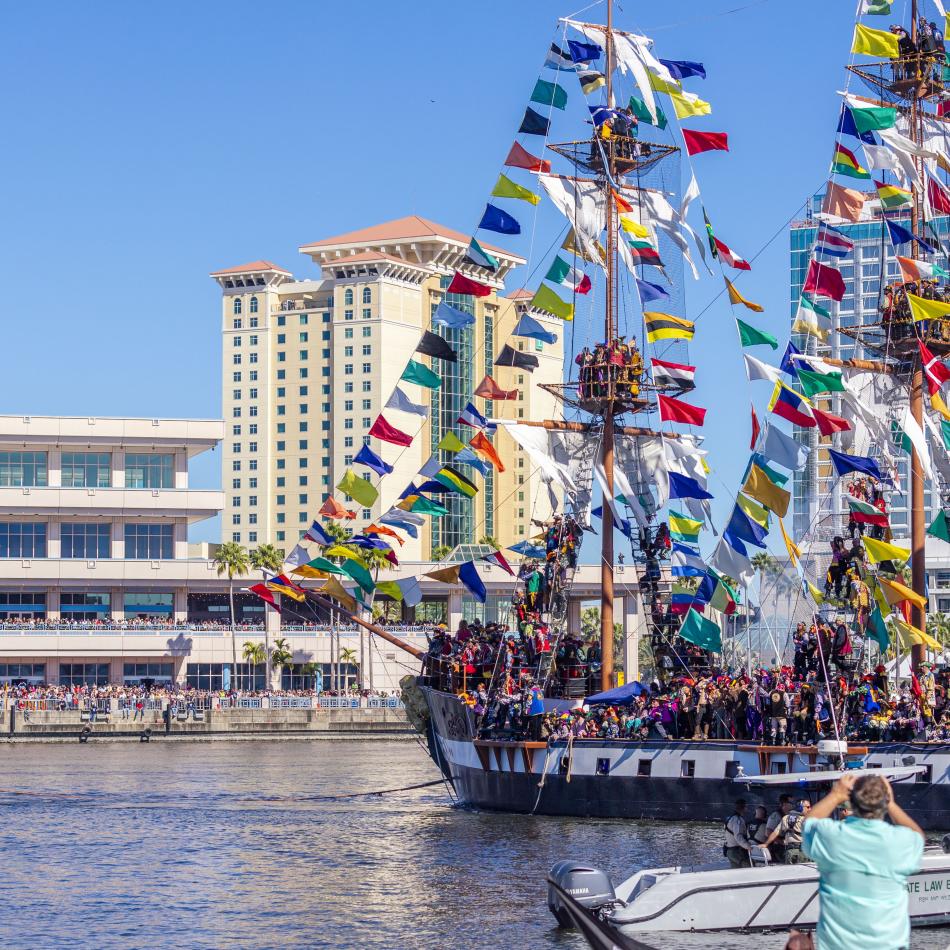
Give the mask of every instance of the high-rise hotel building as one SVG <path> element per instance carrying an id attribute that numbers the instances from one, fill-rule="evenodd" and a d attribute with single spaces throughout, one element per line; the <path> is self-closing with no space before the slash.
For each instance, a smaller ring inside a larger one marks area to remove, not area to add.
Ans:
<path id="1" fill-rule="evenodd" d="M 392 507 L 450 430 L 466 443 L 475 431 L 456 421 L 470 399 L 485 416 L 510 420 L 552 418 L 556 399 L 536 384 L 563 381 L 563 322 L 542 313 L 531 314 L 559 337 L 555 344 L 515 337 L 514 347 L 539 359 L 535 372 L 492 365 L 527 304 L 524 291 L 500 297 L 505 277 L 525 259 L 496 247 L 489 250 L 500 261 L 491 296 L 479 298 L 446 294 L 455 269 L 486 282 L 485 273 L 464 263 L 469 237 L 417 216 L 411 216 L 303 245 L 299 250 L 321 269 L 319 278 L 296 278 L 287 270 L 264 260 L 212 273 L 222 290 L 223 413 L 227 428 L 223 454 L 223 487 L 227 495 L 221 538 L 252 547 L 267 542 L 289 549 L 308 526 L 365 443 L 395 468 L 382 480 L 358 465 L 354 471 L 372 480 L 381 493 L 371 509 L 356 508 L 356 531 Z M 427 560 L 438 547 L 474 543 L 487 534 L 508 545 L 531 534 L 530 520 L 550 514 L 547 491 L 525 455 L 500 427 L 493 440 L 506 471 L 472 476 L 481 491 L 471 500 L 456 494 L 440 495 L 450 514 L 434 519 L 399 551 L 402 560 Z M 432 366 L 443 382 L 434 392 L 410 383 L 399 383 L 413 401 L 430 406 L 428 419 L 384 408 L 410 357 Z M 414 353 L 424 330 L 431 329 L 445 338 L 459 356 L 455 364 Z M 411 447 L 402 448 L 370 438 L 367 432 L 381 411 L 394 426 L 414 436 Z M 460 330 L 431 325 L 432 314 L 442 300 L 475 316 L 474 324 Z M 518 391 L 517 401 L 488 402 L 472 395 L 486 373 L 506 389 Z"/>

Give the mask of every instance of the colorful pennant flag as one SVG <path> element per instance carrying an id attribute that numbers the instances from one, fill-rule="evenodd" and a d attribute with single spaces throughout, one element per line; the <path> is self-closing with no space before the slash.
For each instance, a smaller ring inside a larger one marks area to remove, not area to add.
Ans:
<path id="1" fill-rule="evenodd" d="M 387 463 L 368 446 L 364 444 L 353 460 L 354 464 L 361 464 L 366 466 L 373 470 L 377 475 L 382 476 L 392 473 L 394 467 Z"/>
<path id="2" fill-rule="evenodd" d="M 477 494 L 478 490 L 477 486 L 469 480 L 458 470 L 446 465 L 441 468 L 436 474 L 434 478 L 443 485 L 451 490 L 470 498 Z"/>
<path id="3" fill-rule="evenodd" d="M 887 210 L 893 210 L 910 207 L 913 203 L 913 191 L 901 188 L 895 185 L 890 185 L 875 181 L 877 192 L 882 205 Z"/>
<path id="4" fill-rule="evenodd" d="M 429 389 L 438 389 L 442 384 L 441 378 L 433 371 L 418 361 L 410 360 L 399 379 L 409 383 L 414 383 Z"/>
<path id="5" fill-rule="evenodd" d="M 471 325 L 475 323 L 475 318 L 473 314 L 468 313 L 450 305 L 443 300 L 437 307 L 432 319 L 434 324 L 443 325 L 451 329 L 460 329 Z"/>
<path id="6" fill-rule="evenodd" d="M 492 196 L 512 199 L 523 200 L 533 205 L 537 205 L 540 201 L 539 195 L 509 179 L 506 175 L 500 174 L 491 193 Z"/>
<path id="7" fill-rule="evenodd" d="M 944 384 L 950 380 L 950 369 L 939 358 L 935 356 L 923 342 L 918 339 L 918 344 L 921 357 L 922 368 L 928 385 L 928 389 L 931 396 L 939 392 Z"/>
<path id="8" fill-rule="evenodd" d="M 657 300 L 668 299 L 670 295 L 662 286 L 636 277 L 634 279 L 639 293 L 641 304 L 643 304 Z"/>
<path id="9" fill-rule="evenodd" d="M 505 468 L 495 448 L 492 443 L 484 432 L 480 431 L 474 435 L 469 444 L 473 450 L 490 461 L 497 471 L 504 472 Z"/>
<path id="10" fill-rule="evenodd" d="M 837 302 L 841 302 L 846 290 L 845 283 L 839 270 L 831 266 L 811 259 L 803 288 L 803 293 L 812 293 L 822 296 L 829 297 Z"/>
<path id="11" fill-rule="evenodd" d="M 469 561 L 460 565 L 458 579 L 469 591 L 477 602 L 481 603 L 485 603 L 487 599 L 487 590 L 477 571 L 474 561 Z"/>
<path id="12" fill-rule="evenodd" d="M 437 446 L 438 450 L 454 453 L 461 451 L 465 447 L 463 442 L 451 431 L 447 431 L 443 436 Z"/>
<path id="13" fill-rule="evenodd" d="M 668 314 L 657 312 L 643 312 L 648 341 L 654 343 L 663 340 L 673 339 L 692 340 L 695 330 L 695 326 L 693 322 Z"/>
<path id="14" fill-rule="evenodd" d="M 769 411 L 797 425 L 804 427 L 813 427 L 817 425 L 807 399 L 796 392 L 780 381 L 776 385 L 768 406 Z"/>
<path id="15" fill-rule="evenodd" d="M 884 482 L 889 480 L 880 469 L 876 460 L 870 457 L 851 455 L 828 448 L 828 453 L 836 473 L 840 477 L 855 471 L 868 475 L 878 481 Z"/>
<path id="16" fill-rule="evenodd" d="M 802 390 L 808 398 L 812 398 L 820 393 L 831 392 L 845 392 L 841 371 L 823 372 L 818 372 L 805 369 L 803 364 L 798 366 L 798 375 Z"/>
<path id="17" fill-rule="evenodd" d="M 527 313 L 523 313 L 515 327 L 512 331 L 512 335 L 539 340 L 552 345 L 557 342 L 558 337 L 555 333 L 545 330 L 542 324 Z"/>
<path id="18" fill-rule="evenodd" d="M 831 173 L 858 179 L 871 179 L 870 172 L 860 165 L 854 153 L 839 142 L 836 144 L 831 167 Z"/>
<path id="19" fill-rule="evenodd" d="M 569 51 L 571 58 L 574 63 L 584 63 L 599 59 L 603 51 L 602 47 L 595 43 L 588 43 L 580 41 L 568 40 Z"/>
<path id="20" fill-rule="evenodd" d="M 546 173 L 551 171 L 551 161 L 540 158 L 532 154 L 522 147 L 519 143 L 514 142 L 503 165 L 530 171 Z"/>
<path id="21" fill-rule="evenodd" d="M 573 320 L 574 312 L 574 305 L 563 300 L 550 288 L 546 284 L 541 284 L 529 303 L 529 307 L 553 314 L 566 321 Z"/>
<path id="22" fill-rule="evenodd" d="M 926 299 L 908 292 L 906 295 L 914 321 L 943 319 L 950 316 L 950 303 L 945 303 L 941 301 Z"/>
<path id="23" fill-rule="evenodd" d="M 497 271 L 499 264 L 498 260 L 484 249 L 474 237 L 470 241 L 466 256 L 466 260 L 475 265 L 489 270 L 493 272 Z"/>
<path id="24" fill-rule="evenodd" d="M 336 488 L 365 508 L 370 508 L 378 497 L 378 490 L 368 481 L 358 476 L 348 468 Z"/>
<path id="25" fill-rule="evenodd" d="M 678 399 L 661 394 L 657 396 L 661 421 L 675 422 L 698 426 L 703 426 L 706 412 L 705 408 L 692 406 Z"/>
<path id="26" fill-rule="evenodd" d="M 669 514 L 668 523 L 670 535 L 673 540 L 687 543 L 698 544 L 700 532 L 703 526 L 703 521 L 692 519 L 671 510 Z"/>
<path id="27" fill-rule="evenodd" d="M 412 436 L 394 427 L 380 414 L 374 422 L 368 433 L 372 437 L 397 445 L 405 447 L 411 445 L 412 441 Z"/>
<path id="28" fill-rule="evenodd" d="M 488 203 L 477 228 L 509 235 L 518 235 L 521 231 L 520 224 L 514 217 L 496 206 Z M 486 296 L 490 291 L 483 293 L 467 290 L 452 291 L 450 287 L 449 292 L 467 293 L 476 296 Z M 456 273 L 456 277 L 462 276 Z"/>
<path id="29" fill-rule="evenodd" d="M 772 511 L 780 518 L 784 518 L 787 512 L 791 496 L 790 492 L 781 488 L 773 483 L 762 469 L 753 464 L 746 480 L 742 487 L 742 491 Z"/>
<path id="30" fill-rule="evenodd" d="M 557 83 L 538 79 L 531 96 L 530 101 L 540 104 L 563 110 L 567 104 L 568 98 L 566 91 Z"/>
<path id="31" fill-rule="evenodd" d="M 713 150 L 728 151 L 728 138 L 727 133 L 703 132 L 692 130 L 682 129 L 683 136 L 687 152 L 690 156 Z"/>
<path id="32" fill-rule="evenodd" d="M 756 328 L 739 319 L 735 319 L 739 332 L 741 345 L 744 347 L 759 345 L 768 345 L 774 350 L 778 348 L 778 342 L 777 338 L 770 334 Z"/>
<path id="33" fill-rule="evenodd" d="M 426 330 L 416 348 L 416 352 L 449 362 L 457 363 L 457 354 L 443 337 L 430 331 Z"/>
<path id="34" fill-rule="evenodd" d="M 812 405 L 811 410 L 820 433 L 824 436 L 830 436 L 838 432 L 849 431 L 852 427 L 848 420 L 813 406 Z"/>
<path id="35" fill-rule="evenodd" d="M 424 417 L 428 417 L 429 411 L 429 407 L 423 404 L 417 404 L 411 401 L 409 398 L 397 385 L 384 407 Z"/>
<path id="36" fill-rule="evenodd" d="M 721 628 L 713 621 L 704 617 L 691 606 L 679 630 L 679 636 L 703 649 L 718 653 L 722 651 Z"/>
<path id="37" fill-rule="evenodd" d="M 896 59 L 900 56 L 898 39 L 896 35 L 887 31 L 873 29 L 858 23 L 855 28 L 851 53 Z"/>
<path id="38" fill-rule="evenodd" d="M 817 230 L 815 242 L 815 253 L 836 258 L 846 257 L 854 248 L 854 242 L 841 231 L 824 222 L 820 222 Z"/>
<path id="39" fill-rule="evenodd" d="M 587 294 L 591 289 L 591 280 L 582 270 L 573 267 L 561 258 L 557 256 L 545 276 L 546 280 L 568 287 L 577 294 Z"/>
<path id="40" fill-rule="evenodd" d="M 478 297 L 482 297 L 489 296 L 492 292 L 491 287 L 469 278 L 457 271 L 456 271 L 448 287 L 446 292 L 450 294 L 468 295 Z"/>
<path id="41" fill-rule="evenodd" d="M 346 508 L 331 496 L 327 498 L 319 510 L 319 514 L 332 519 L 344 519 L 351 520 L 356 518 L 356 512 Z"/>
<path id="42" fill-rule="evenodd" d="M 552 43 L 545 60 L 544 66 L 558 70 L 572 70 L 574 67 L 574 63 L 570 55 L 554 43 Z"/>
<path id="43" fill-rule="evenodd" d="M 490 554 L 483 556 L 481 559 L 498 566 L 505 570 L 510 576 L 516 576 L 508 561 L 507 560 L 500 551 L 495 551 Z"/>
<path id="44" fill-rule="evenodd" d="M 750 301 L 743 297 L 736 287 L 726 278 L 724 278 L 730 302 L 733 305 L 741 304 L 751 311 L 760 313 L 765 310 L 762 306 Z"/>
<path id="45" fill-rule="evenodd" d="M 710 115 L 712 111 L 711 104 L 693 93 L 685 92 L 670 92 L 670 97 L 674 107 L 674 111 L 678 119 Z"/>
<path id="46" fill-rule="evenodd" d="M 518 394 L 518 390 L 505 390 L 498 385 L 491 377 L 486 375 L 478 386 L 474 391 L 474 395 L 487 400 L 502 401 L 517 399 Z"/>
<path id="47" fill-rule="evenodd" d="M 638 121 L 655 127 L 661 130 L 665 129 L 668 125 L 668 120 L 665 114 L 658 104 L 655 106 L 656 110 L 656 118 L 655 120 L 649 109 L 644 101 L 632 95 L 629 100 L 629 107 L 638 120 Z"/>
<path id="48" fill-rule="evenodd" d="M 485 429 L 488 425 L 487 419 L 483 416 L 471 402 L 468 402 L 460 415 L 457 419 L 458 423 L 478 429 Z"/>
<path id="49" fill-rule="evenodd" d="M 729 266 L 735 269 L 747 271 L 751 270 L 751 265 L 744 259 L 733 251 L 723 242 L 714 236 L 711 235 L 714 251 L 714 256 L 721 259 Z"/>
<path id="50" fill-rule="evenodd" d="M 531 374 L 540 364 L 538 358 L 532 354 L 522 352 L 515 349 L 506 343 L 493 364 L 499 366 L 507 366 L 522 369 Z"/>
<path id="51" fill-rule="evenodd" d="M 696 367 L 663 360 L 651 357 L 654 384 L 659 387 L 675 387 L 685 392 L 695 388 L 695 377 Z"/>
<path id="52" fill-rule="evenodd" d="M 578 79 L 582 90 L 585 95 L 589 95 L 606 84 L 606 78 L 603 73 L 593 69 L 584 70 L 578 69 L 577 72 Z"/>
<path id="53" fill-rule="evenodd" d="M 922 280 L 935 280 L 939 278 L 950 281 L 950 274 L 937 264 L 900 256 L 896 256 L 904 282 L 918 282 Z"/>
<path id="54" fill-rule="evenodd" d="M 885 561 L 891 561 L 899 565 L 903 564 L 910 558 L 910 551 L 893 544 L 877 540 L 866 536 L 862 538 L 862 543 L 869 560 L 876 564 Z"/>
<path id="55" fill-rule="evenodd" d="M 550 124 L 549 120 L 530 107 L 527 107 L 523 118 L 518 130 L 519 134 L 537 135 L 546 137 L 548 135 Z"/>
<path id="56" fill-rule="evenodd" d="M 856 523 L 882 527 L 889 527 L 888 515 L 871 504 L 856 498 L 848 497 L 847 501 L 849 508 L 850 519 Z"/>

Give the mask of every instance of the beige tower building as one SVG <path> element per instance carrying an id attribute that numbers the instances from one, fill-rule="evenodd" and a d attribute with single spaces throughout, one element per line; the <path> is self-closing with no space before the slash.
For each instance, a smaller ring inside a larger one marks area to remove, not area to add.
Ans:
<path id="1" fill-rule="evenodd" d="M 559 337 L 555 344 L 509 336 L 529 298 L 524 291 L 500 297 L 505 277 L 525 260 L 500 248 L 486 248 L 500 261 L 491 296 L 480 298 L 445 293 L 455 269 L 486 283 L 484 272 L 463 262 L 470 238 L 415 215 L 307 244 L 299 249 L 320 268 L 320 277 L 296 279 L 289 271 L 265 260 L 212 273 L 222 290 L 222 333 L 223 413 L 227 428 L 223 449 L 223 487 L 227 496 L 221 537 L 252 547 L 267 542 L 289 549 L 306 529 L 349 467 L 380 489 L 372 508 L 356 508 L 355 531 L 387 511 L 414 478 L 417 486 L 426 480 L 417 475 L 449 430 L 466 443 L 476 431 L 456 421 L 469 400 L 486 417 L 529 420 L 553 417 L 555 399 L 537 385 L 563 380 L 563 322 L 537 311 L 531 314 Z M 437 495 L 450 514 L 432 520 L 400 550 L 401 560 L 427 560 L 435 548 L 475 542 L 489 534 L 506 546 L 532 534 L 529 520 L 550 515 L 546 488 L 502 427 L 492 439 L 506 470 L 483 476 L 467 465 L 458 467 L 481 489 L 472 500 L 456 494 Z M 459 354 L 455 364 L 416 354 L 414 358 L 433 368 L 444 381 L 435 391 L 410 383 L 399 383 L 412 402 L 428 406 L 428 419 L 384 407 L 424 332 L 431 327 Z M 475 323 L 461 330 L 431 325 L 432 314 L 442 300 L 475 316 Z M 406 449 L 369 437 L 368 431 L 381 411 L 393 426 L 415 437 Z M 533 373 L 492 363 L 507 342 L 539 360 Z M 489 402 L 471 395 L 487 373 L 504 389 L 518 391 L 518 400 Z M 352 460 L 365 443 L 395 469 L 382 480 Z"/>

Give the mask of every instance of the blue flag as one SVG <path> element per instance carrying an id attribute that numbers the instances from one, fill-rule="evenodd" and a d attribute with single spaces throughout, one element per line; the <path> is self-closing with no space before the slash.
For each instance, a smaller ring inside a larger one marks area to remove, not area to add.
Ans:
<path id="1" fill-rule="evenodd" d="M 641 303 L 646 303 L 651 301 L 669 298 L 669 293 L 661 286 L 638 278 L 634 278 L 637 287 L 640 295 Z"/>
<path id="2" fill-rule="evenodd" d="M 840 133 L 852 136 L 869 145 L 875 145 L 876 141 L 872 132 L 859 133 L 850 110 L 847 105 L 843 105 L 837 131 Z"/>
<path id="3" fill-rule="evenodd" d="M 548 134 L 550 121 L 531 108 L 527 107 L 524 117 L 518 131 L 521 134 L 528 134 L 545 136 Z"/>
<path id="4" fill-rule="evenodd" d="M 557 334 L 544 330 L 543 326 L 536 320 L 527 314 L 523 314 L 513 331 L 513 335 L 540 340 L 547 343 L 552 344 L 556 343 L 558 338 Z"/>
<path id="5" fill-rule="evenodd" d="M 501 209 L 489 203 L 477 228 L 493 231 L 504 234 L 512 235 L 519 234 L 521 230 L 520 225 L 516 219 Z"/>
<path id="6" fill-rule="evenodd" d="M 913 232 L 889 219 L 885 219 L 887 226 L 891 243 L 896 247 L 901 244 L 912 242 L 914 238 Z"/>
<path id="7" fill-rule="evenodd" d="M 870 476 L 879 481 L 890 483 L 890 479 L 883 474 L 875 460 L 869 457 L 854 456 L 833 450 L 829 448 L 828 452 L 838 476 L 840 477 L 853 471 L 857 471 Z"/>
<path id="8" fill-rule="evenodd" d="M 606 122 L 611 121 L 619 114 L 618 110 L 608 108 L 604 106 L 588 106 L 592 120 L 595 126 L 599 127 Z"/>
<path id="9" fill-rule="evenodd" d="M 304 536 L 310 540 L 323 545 L 328 545 L 333 544 L 335 540 L 323 527 L 318 520 L 314 520 L 311 526 L 307 531 Z"/>
<path id="10" fill-rule="evenodd" d="M 546 549 L 544 545 L 538 545 L 526 540 L 510 546 L 508 549 L 527 558 L 540 558 L 542 559 L 546 557 Z"/>
<path id="11" fill-rule="evenodd" d="M 765 540 L 768 534 L 767 530 L 747 516 L 740 507 L 736 504 L 729 522 L 725 530 L 731 536 L 759 547 L 766 547 Z"/>
<path id="12" fill-rule="evenodd" d="M 797 362 L 791 358 L 796 355 L 801 355 L 801 351 L 789 341 L 781 362 L 780 367 L 783 372 L 795 379 L 798 379 L 797 368 Z"/>
<path id="13" fill-rule="evenodd" d="M 383 516 L 378 520 L 383 524 L 401 529 L 414 539 L 418 538 L 418 527 L 413 522 L 401 520 L 398 516 L 397 512 L 392 514 Z"/>
<path id="14" fill-rule="evenodd" d="M 676 61 L 664 59 L 658 60 L 665 66 L 674 78 L 681 81 L 685 78 L 693 76 L 698 76 L 704 79 L 706 78 L 706 72 L 703 64 L 697 62 L 685 61 Z"/>
<path id="15" fill-rule="evenodd" d="M 590 62 L 599 58 L 603 52 L 602 47 L 597 44 L 568 40 L 568 45 L 571 58 L 574 63 L 585 63 Z"/>
<path id="16" fill-rule="evenodd" d="M 486 477 L 490 474 L 491 469 L 488 463 L 481 460 L 471 449 L 466 447 L 462 450 L 453 456 L 453 464 L 465 464 L 470 465 Z"/>
<path id="17" fill-rule="evenodd" d="M 393 471 L 393 467 L 382 460 L 377 454 L 372 451 L 368 445 L 363 445 L 359 452 L 353 459 L 354 464 L 361 464 L 366 466 L 381 476 L 391 473 Z"/>
<path id="18" fill-rule="evenodd" d="M 701 487 L 696 479 L 676 472 L 670 471 L 668 475 L 669 479 L 670 499 L 687 498 L 702 499 L 712 499 L 713 495 Z"/>
<path id="19" fill-rule="evenodd" d="M 462 564 L 459 569 L 459 580 L 472 594 L 475 599 L 481 603 L 485 603 L 487 598 L 487 591 L 485 586 L 478 573 L 474 562 L 470 561 Z"/>
<path id="20" fill-rule="evenodd" d="M 433 323 L 440 324 L 453 329 L 460 329 L 475 323 L 475 317 L 442 301 L 437 307 L 436 311 L 432 318 Z"/>

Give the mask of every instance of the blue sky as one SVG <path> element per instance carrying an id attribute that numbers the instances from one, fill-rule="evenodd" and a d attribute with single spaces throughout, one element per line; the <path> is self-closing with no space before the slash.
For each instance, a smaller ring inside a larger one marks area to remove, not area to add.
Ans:
<path id="1" fill-rule="evenodd" d="M 5 12 L 8 47 L 0 66 L 8 133 L 1 155 L 6 348 L 3 413 L 214 417 L 220 413 L 219 291 L 207 274 L 217 268 L 265 257 L 308 277 L 317 271 L 296 252 L 301 243 L 414 212 L 467 232 L 474 227 L 514 134 L 560 16 L 577 8 L 541 0 L 450 5 L 424 0 L 407 5 L 370 2 L 355 17 L 347 4 L 206 2 L 149 7 L 116 3 L 13 5 Z M 658 56 L 704 61 L 710 78 L 687 85 L 712 102 L 714 113 L 694 126 L 729 133 L 731 151 L 696 158 L 700 186 L 719 235 L 747 259 L 757 252 L 822 182 L 829 162 L 853 19 L 852 0 L 766 0 L 723 16 L 738 0 L 647 6 L 627 1 L 616 14 L 618 25 L 654 35 Z M 721 300 L 701 318 L 692 357 L 700 368 L 695 402 L 710 407 L 706 428 L 718 495 L 734 489 L 747 456 L 749 394 L 728 308 Z M 784 339 L 788 323 L 788 231 L 766 249 L 739 286 L 767 309 L 757 323 Z M 688 287 L 688 315 L 697 314 L 721 288 L 709 278 Z M 219 457 L 210 454 L 194 466 L 197 485 L 219 484 Z M 584 108 L 577 86 L 567 85 L 573 110 Z M 216 539 L 217 525 L 207 525 L 198 536 Z M 601 19 L 602 3 L 585 14 Z M 760 408 L 767 393 L 754 391 Z"/>

